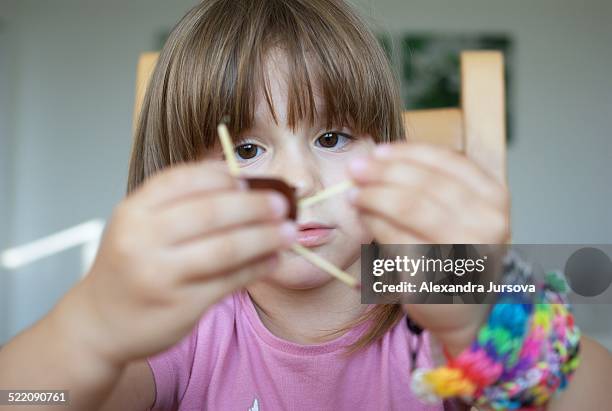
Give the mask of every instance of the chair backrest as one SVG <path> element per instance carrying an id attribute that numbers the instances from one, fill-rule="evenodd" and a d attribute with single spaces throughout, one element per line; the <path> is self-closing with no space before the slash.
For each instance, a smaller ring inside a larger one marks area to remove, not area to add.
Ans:
<path id="1" fill-rule="evenodd" d="M 404 112 L 404 123 L 410 140 L 446 146 L 462 152 L 472 159 L 482 168 L 505 184 L 506 180 L 506 133 L 504 71 L 503 56 L 501 52 L 493 51 L 463 51 L 461 55 L 461 107 L 453 108 L 409 111 Z M 138 62 L 136 82 L 136 94 L 134 110 L 134 125 L 139 114 L 149 80 L 158 58 L 158 52 L 142 53 Z"/>

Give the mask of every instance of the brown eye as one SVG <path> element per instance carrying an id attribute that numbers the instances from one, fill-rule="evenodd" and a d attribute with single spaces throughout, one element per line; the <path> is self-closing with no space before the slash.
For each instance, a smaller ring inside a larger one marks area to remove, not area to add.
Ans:
<path id="1" fill-rule="evenodd" d="M 254 144 L 244 144 L 240 146 L 239 146 L 235 149 L 236 153 L 240 158 L 245 160 L 254 158 L 258 153 L 258 146 Z"/>
<path id="2" fill-rule="evenodd" d="M 342 149 L 353 140 L 356 138 L 344 133 L 334 132 L 326 132 L 316 139 L 316 145 L 322 148 L 331 149 L 335 149 L 337 150 Z"/>
<path id="3" fill-rule="evenodd" d="M 321 147 L 328 148 L 332 148 L 336 146 L 338 142 L 338 133 L 328 132 L 319 137 L 317 141 L 318 141 Z"/>

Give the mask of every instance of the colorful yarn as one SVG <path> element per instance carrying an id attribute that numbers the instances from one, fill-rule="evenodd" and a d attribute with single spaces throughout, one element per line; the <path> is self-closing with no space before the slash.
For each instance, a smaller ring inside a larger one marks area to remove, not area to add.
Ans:
<path id="1" fill-rule="evenodd" d="M 513 303 L 510 297 L 502 296 L 497 304 L 493 306 L 486 323 L 480 330 L 476 339 L 471 346 L 454 359 L 447 356 L 447 365 L 431 370 L 417 369 L 413 374 L 412 387 L 416 394 L 428 402 L 436 401 L 440 398 L 458 397 L 473 405 L 499 410 L 505 409 L 522 410 L 538 408 L 545 404 L 556 391 L 564 389 L 579 363 L 578 355 L 580 334 L 564 296 L 565 286 L 563 280 L 549 273 L 536 303 Z"/>

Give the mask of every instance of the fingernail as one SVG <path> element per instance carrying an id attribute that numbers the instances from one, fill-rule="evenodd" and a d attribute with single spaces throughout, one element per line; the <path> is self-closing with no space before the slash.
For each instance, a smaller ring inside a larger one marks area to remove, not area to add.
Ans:
<path id="1" fill-rule="evenodd" d="M 350 172 L 357 176 L 362 176 L 367 173 L 367 171 L 369 167 L 369 161 L 365 158 L 358 158 L 350 162 L 349 167 Z"/>
<path id="2" fill-rule="evenodd" d="M 388 144 L 382 144 L 377 146 L 374 150 L 374 156 L 378 158 L 389 158 L 392 152 L 391 146 Z"/>
<path id="3" fill-rule="evenodd" d="M 275 216 L 278 217 L 282 217 L 286 215 L 288 210 L 288 205 L 286 199 L 281 195 L 277 193 L 271 193 L 269 197 L 270 204 Z"/>
<path id="4" fill-rule="evenodd" d="M 280 230 L 281 235 L 286 244 L 292 244 L 296 241 L 297 237 L 297 230 L 295 224 L 290 222 L 286 222 L 281 225 Z"/>

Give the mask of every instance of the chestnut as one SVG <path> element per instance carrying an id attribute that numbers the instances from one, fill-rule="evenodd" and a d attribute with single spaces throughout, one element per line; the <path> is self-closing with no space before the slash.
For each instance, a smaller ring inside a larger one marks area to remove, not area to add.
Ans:
<path id="1" fill-rule="evenodd" d="M 297 215 L 297 209 L 296 188 L 288 184 L 284 181 L 280 179 L 272 178 L 252 177 L 248 177 L 244 179 L 250 189 L 258 190 L 265 189 L 274 190 L 280 193 L 287 199 L 289 206 L 288 218 L 296 221 Z"/>

